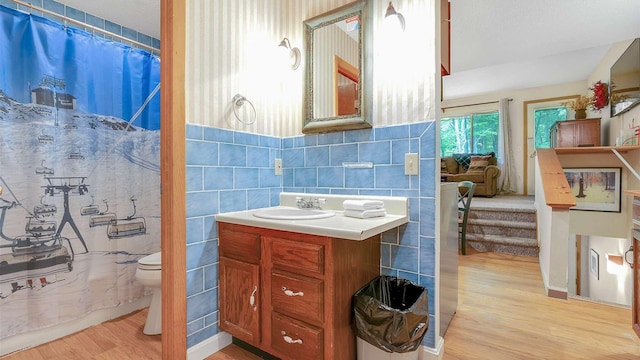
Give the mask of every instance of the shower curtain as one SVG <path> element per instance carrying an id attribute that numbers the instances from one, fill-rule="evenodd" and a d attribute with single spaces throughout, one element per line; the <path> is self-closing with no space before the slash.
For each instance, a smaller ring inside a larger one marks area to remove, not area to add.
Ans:
<path id="1" fill-rule="evenodd" d="M 126 304 L 147 295 L 147 290 L 135 281 L 137 259 L 160 250 L 160 201 L 159 130 L 160 126 L 159 59 L 149 53 L 52 22 L 46 19 L 0 6 L 0 188 L 0 335 L 1 339 L 83 318 L 94 311 Z"/>

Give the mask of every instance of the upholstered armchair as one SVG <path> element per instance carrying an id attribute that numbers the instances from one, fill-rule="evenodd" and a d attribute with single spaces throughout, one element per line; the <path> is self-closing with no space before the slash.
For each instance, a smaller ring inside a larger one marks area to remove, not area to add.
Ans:
<path id="1" fill-rule="evenodd" d="M 474 196 L 494 197 L 498 192 L 498 187 L 497 180 L 500 174 L 500 170 L 497 166 L 497 159 L 493 153 L 487 154 L 455 154 L 449 157 L 443 157 L 441 160 L 441 181 L 452 182 L 471 181 L 476 184 Z"/>

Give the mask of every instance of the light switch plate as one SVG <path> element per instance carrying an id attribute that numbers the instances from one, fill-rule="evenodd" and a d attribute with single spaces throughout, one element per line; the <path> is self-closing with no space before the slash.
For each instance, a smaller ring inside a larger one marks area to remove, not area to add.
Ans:
<path id="1" fill-rule="evenodd" d="M 418 154 L 416 153 L 406 153 L 405 156 L 405 175 L 418 175 L 419 173 L 419 163 Z"/>
<path id="2" fill-rule="evenodd" d="M 282 175 L 282 159 L 280 158 L 276 158 L 274 162 L 274 167 L 275 175 Z"/>

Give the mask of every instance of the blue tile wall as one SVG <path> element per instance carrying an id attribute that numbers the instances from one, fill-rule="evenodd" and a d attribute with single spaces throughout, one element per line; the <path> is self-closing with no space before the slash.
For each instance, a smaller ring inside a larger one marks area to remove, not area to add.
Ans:
<path id="1" fill-rule="evenodd" d="M 272 206 L 279 202 L 279 194 L 282 190 L 282 176 L 274 175 L 273 158 L 282 157 L 282 143 L 280 138 L 237 132 L 194 125 L 186 125 L 186 151 L 187 243 L 187 340 L 188 346 L 192 346 L 218 333 L 218 242 L 217 227 L 214 217 L 216 213 Z"/>
<path id="2" fill-rule="evenodd" d="M 97 28 L 99 28 L 155 48 L 158 51 L 153 51 L 154 55 L 159 55 L 160 44 L 160 40 L 147 35 L 95 16 L 53 0 L 33 0 L 28 2 L 36 7 L 42 8 L 55 13 Z M 10 8 L 24 11 L 38 16 L 42 16 L 57 23 L 64 23 L 63 19 L 57 16 L 42 13 L 29 7 L 23 6 L 9 0 L 0 0 L 0 5 Z M 69 22 L 65 25 L 78 29 L 92 32 L 90 28 L 86 28 L 80 25 Z M 121 41 L 107 35 L 106 37 L 117 42 Z M 104 34 L 96 32 L 96 36 L 105 37 Z M 134 48 L 137 46 L 126 43 Z"/>
<path id="3" fill-rule="evenodd" d="M 435 167 L 436 145 L 434 121 L 414 124 L 342 132 L 281 138 L 191 125 L 187 125 L 187 208 L 188 326 L 188 347 L 217 334 L 217 296 L 218 277 L 217 258 L 217 234 L 213 217 L 218 212 L 241 210 L 277 205 L 281 191 L 336 194 L 404 196 L 409 198 L 409 223 L 383 234 L 381 248 L 381 274 L 400 276 L 425 286 L 429 293 L 430 322 L 434 325 L 435 292 Z M 418 153 L 420 160 L 420 176 L 404 176 L 404 155 L 409 152 Z M 436 333 L 432 325 L 422 343 L 431 348 L 435 347 Z M 274 176 L 273 161 L 277 156 L 283 160 L 283 176 Z M 373 168 L 347 168 L 342 163 L 372 162 Z M 194 204 L 201 201 L 211 201 L 208 205 Z M 212 251 L 215 255 L 204 255 L 202 251 Z"/>

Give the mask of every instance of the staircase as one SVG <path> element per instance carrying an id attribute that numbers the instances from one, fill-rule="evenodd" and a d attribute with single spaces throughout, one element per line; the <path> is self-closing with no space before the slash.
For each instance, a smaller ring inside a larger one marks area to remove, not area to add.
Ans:
<path id="1" fill-rule="evenodd" d="M 528 256 L 538 256 L 539 250 L 537 239 L 537 228 L 536 213 L 532 199 L 525 197 L 504 197 L 498 196 L 490 199 L 473 198 L 467 224 L 467 245 L 478 251 L 487 251 Z"/>

